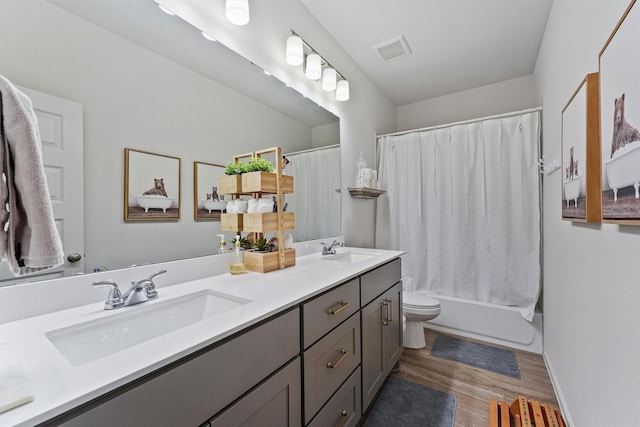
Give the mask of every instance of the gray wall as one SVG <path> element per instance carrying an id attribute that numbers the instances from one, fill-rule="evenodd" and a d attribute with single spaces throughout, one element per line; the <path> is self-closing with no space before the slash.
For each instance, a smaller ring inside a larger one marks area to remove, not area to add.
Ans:
<path id="1" fill-rule="evenodd" d="M 614 225 L 581 225 L 561 220 L 561 195 L 562 173 L 544 177 L 544 354 L 571 426 L 640 426 L 640 416 L 636 408 L 640 403 L 640 293 L 640 264 L 638 260 L 640 244 L 640 228 Z M 543 107 L 543 153 L 552 159 L 561 157 L 561 111 L 586 74 L 598 71 L 598 55 L 630 2 L 626 0 L 571 1 L 554 0 L 534 75 L 537 88 L 536 92 Z"/>

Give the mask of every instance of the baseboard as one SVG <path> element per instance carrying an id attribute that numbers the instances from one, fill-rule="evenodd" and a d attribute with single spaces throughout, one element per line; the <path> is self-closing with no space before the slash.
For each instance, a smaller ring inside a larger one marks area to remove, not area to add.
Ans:
<path id="1" fill-rule="evenodd" d="M 569 427 L 573 426 L 574 424 L 571 418 L 570 413 L 567 406 L 559 384 L 558 383 L 556 378 L 555 373 L 551 364 L 547 357 L 546 352 L 543 351 L 543 359 L 557 399 L 561 413 L 564 419 L 566 426 Z"/>

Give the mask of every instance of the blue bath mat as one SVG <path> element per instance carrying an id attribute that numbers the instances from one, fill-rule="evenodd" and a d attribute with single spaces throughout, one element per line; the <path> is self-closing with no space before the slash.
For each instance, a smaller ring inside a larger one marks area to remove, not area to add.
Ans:
<path id="1" fill-rule="evenodd" d="M 472 366 L 517 378 L 521 378 L 520 374 L 520 370 L 514 351 L 468 341 L 445 335 L 438 334 L 431 350 L 432 355 L 450 360 L 467 364 Z"/>
<path id="2" fill-rule="evenodd" d="M 392 375 L 388 380 L 383 389 L 364 420 L 363 427 L 387 427 L 391 426 L 414 427 L 453 427 L 454 423 L 456 407 L 456 396 L 451 394 L 436 390 Z"/>

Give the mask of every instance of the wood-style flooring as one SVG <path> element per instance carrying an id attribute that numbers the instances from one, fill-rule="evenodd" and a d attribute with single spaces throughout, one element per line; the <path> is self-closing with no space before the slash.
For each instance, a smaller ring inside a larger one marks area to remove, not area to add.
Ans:
<path id="1" fill-rule="evenodd" d="M 431 355 L 431 348 L 438 333 L 425 328 L 426 348 L 417 350 L 405 348 L 400 361 L 400 369 L 395 374 L 408 380 L 456 395 L 457 399 L 455 422 L 455 426 L 472 427 L 486 427 L 489 423 L 489 400 L 494 399 L 511 403 L 519 394 L 526 398 L 558 406 L 555 395 L 542 355 L 518 350 L 514 350 L 521 372 L 521 378 L 519 379 L 470 366 Z M 481 342 L 463 337 L 459 337 L 470 341 Z M 484 343 L 497 347 L 502 347 L 491 343 Z"/>

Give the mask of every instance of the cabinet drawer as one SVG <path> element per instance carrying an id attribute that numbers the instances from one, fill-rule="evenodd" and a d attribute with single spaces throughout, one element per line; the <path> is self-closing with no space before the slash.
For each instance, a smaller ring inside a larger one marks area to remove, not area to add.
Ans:
<path id="1" fill-rule="evenodd" d="M 303 305 L 303 348 L 307 348 L 343 321 L 348 318 L 359 309 L 359 279 L 356 278 Z"/>
<path id="2" fill-rule="evenodd" d="M 222 413 L 210 420 L 208 427 L 234 427 L 247 426 L 275 427 L 300 426 L 302 421 L 301 412 L 301 367 L 300 358 L 296 359 Z"/>
<path id="3" fill-rule="evenodd" d="M 304 352 L 304 393 L 305 423 L 309 422 L 317 412 L 360 363 L 360 314 L 356 313 L 318 342 Z"/>
<path id="4" fill-rule="evenodd" d="M 146 380 L 136 383 L 122 391 L 114 393 L 113 397 L 98 399 L 87 411 L 65 423 L 54 423 L 55 425 L 91 427 L 110 426 L 197 426 L 221 410 L 297 355 L 300 349 L 299 336 L 299 309 L 294 309 L 216 347 L 171 368 L 164 369 Z M 71 413 L 69 418 L 76 415 Z"/>
<path id="5" fill-rule="evenodd" d="M 401 260 L 398 258 L 361 276 L 361 306 L 364 306 L 396 283 L 401 280 Z"/>
<path id="6" fill-rule="evenodd" d="M 361 415 L 361 395 L 360 376 L 361 370 L 359 367 L 340 388 L 332 398 L 327 403 L 309 425 L 309 427 L 349 427 L 357 425 Z"/>

